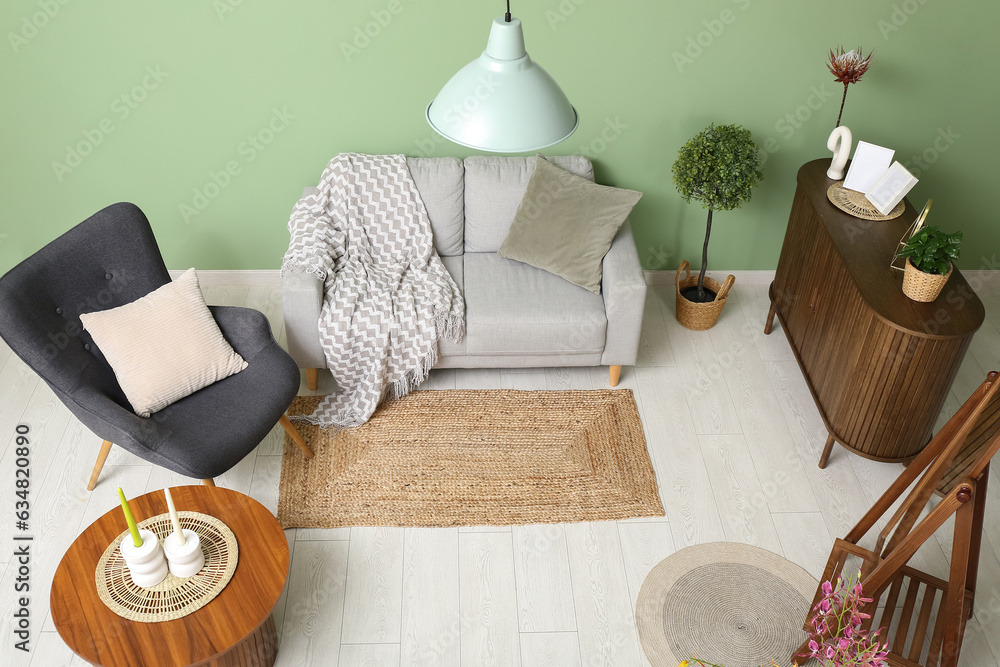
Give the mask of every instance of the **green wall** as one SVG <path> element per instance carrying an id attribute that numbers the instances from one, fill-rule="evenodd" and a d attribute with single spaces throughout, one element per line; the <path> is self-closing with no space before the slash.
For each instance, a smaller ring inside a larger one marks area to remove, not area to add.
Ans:
<path id="1" fill-rule="evenodd" d="M 438 139 L 424 121 L 424 107 L 450 76 L 484 49 L 490 21 L 504 9 L 501 1 L 438 0 L 272 1 L 5 0 L 0 9 L 5 44 L 0 47 L 0 120 L 1 270 L 5 270 L 75 223 L 115 200 L 133 200 L 148 214 L 170 268 L 276 269 L 287 244 L 286 218 L 303 185 L 315 184 L 326 162 L 339 151 L 467 156 L 468 150 Z M 566 0 L 514 1 L 514 13 L 524 21 L 528 51 L 558 80 L 582 117 L 577 134 L 549 150 L 550 154 L 590 153 L 600 181 L 645 192 L 632 217 L 642 263 L 648 269 L 675 268 L 682 257 L 698 264 L 705 212 L 681 201 L 670 181 L 670 168 L 680 145 L 710 122 L 743 124 L 769 149 L 763 185 L 744 209 L 718 214 L 710 254 L 712 267 L 765 270 L 776 265 L 798 168 L 804 161 L 829 155 L 824 144 L 836 118 L 841 91 L 825 68 L 826 50 L 838 44 L 876 49 L 871 71 L 850 92 L 843 120 L 857 138 L 896 148 L 898 158 L 922 171 L 911 201 L 936 200 L 931 222 L 967 234 L 962 268 L 990 268 L 1000 244 L 993 199 L 999 94 L 994 30 L 1000 23 L 1000 5 L 966 0 L 841 0 L 712 0 L 697 2 Z M 922 154 L 935 161 L 921 169 L 911 158 Z M 345 50 L 366 27 L 374 35 Z"/>

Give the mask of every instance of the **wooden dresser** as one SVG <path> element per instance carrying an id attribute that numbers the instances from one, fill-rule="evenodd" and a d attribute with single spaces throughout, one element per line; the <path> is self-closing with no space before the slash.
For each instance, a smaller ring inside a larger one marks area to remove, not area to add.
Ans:
<path id="1" fill-rule="evenodd" d="M 881 461 L 908 461 L 924 449 L 971 339 L 984 320 L 984 307 L 957 268 L 935 303 L 919 303 L 906 298 L 901 291 L 902 273 L 888 266 L 898 243 L 918 213 L 908 201 L 902 217 L 889 221 L 870 222 L 844 213 L 828 201 L 826 191 L 833 182 L 825 176 L 831 160 L 827 158 L 806 163 L 798 172 L 797 187 L 774 281 L 770 288 L 771 306 L 764 333 L 770 333 L 774 315 L 778 316 L 830 434 L 818 465 L 825 467 L 835 441 L 862 456 Z M 961 225 L 945 224 L 947 230 Z"/>

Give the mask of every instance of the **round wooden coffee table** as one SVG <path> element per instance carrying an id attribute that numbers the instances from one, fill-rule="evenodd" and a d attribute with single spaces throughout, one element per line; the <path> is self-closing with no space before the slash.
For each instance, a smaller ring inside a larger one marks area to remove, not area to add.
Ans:
<path id="1" fill-rule="evenodd" d="M 290 556 L 282 528 L 268 510 L 252 498 L 224 488 L 189 486 L 170 488 L 178 511 L 195 511 L 217 517 L 234 532 L 240 553 L 235 573 L 226 587 L 208 605 L 180 619 L 150 623 L 133 622 L 116 615 L 99 598 L 94 575 L 101 555 L 126 526 L 121 509 L 114 508 L 91 525 L 73 543 L 58 566 L 51 589 L 50 604 L 53 620 L 61 637 L 75 653 L 92 664 L 108 666 L 253 665 L 273 665 L 277 651 L 277 636 L 272 612 L 286 581 Z M 168 511 L 162 490 L 129 501 L 138 521 Z"/>

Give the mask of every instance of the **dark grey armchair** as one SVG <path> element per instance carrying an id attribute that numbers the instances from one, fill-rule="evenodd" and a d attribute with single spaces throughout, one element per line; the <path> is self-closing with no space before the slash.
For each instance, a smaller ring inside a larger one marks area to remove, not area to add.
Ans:
<path id="1" fill-rule="evenodd" d="M 0 278 L 0 335 L 20 358 L 40 376 L 81 422 L 104 441 L 87 488 L 92 491 L 113 443 L 150 462 L 213 486 L 213 478 L 228 470 L 254 449 L 279 421 L 309 459 L 313 454 L 284 414 L 299 388 L 299 373 L 296 364 L 272 337 L 267 318 L 257 310 L 235 307 L 210 307 L 225 338 L 248 363 L 247 369 L 200 390 L 145 419 L 134 414 L 110 367 L 81 324 L 79 314 L 125 305 L 171 281 L 145 214 L 132 203 L 118 203 L 103 209 L 39 250 Z"/>

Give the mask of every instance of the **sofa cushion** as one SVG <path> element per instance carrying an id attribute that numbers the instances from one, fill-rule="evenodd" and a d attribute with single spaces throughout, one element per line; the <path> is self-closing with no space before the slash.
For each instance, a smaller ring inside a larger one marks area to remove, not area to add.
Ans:
<path id="1" fill-rule="evenodd" d="M 489 253 L 466 253 L 464 259 L 464 291 L 466 299 L 466 351 L 471 355 L 584 354 L 600 352 L 604 349 L 607 325 L 604 302 L 601 297 L 548 272 Z"/>
<path id="2" fill-rule="evenodd" d="M 469 156 L 465 161 L 465 253 L 496 253 L 508 234 L 509 229 L 535 167 L 535 157 Z M 590 180 L 594 180 L 593 168 L 589 160 L 582 156 L 554 156 L 547 158 L 549 162 Z"/>
<path id="3" fill-rule="evenodd" d="M 451 157 L 429 158 L 407 157 L 407 165 L 427 210 L 432 225 L 434 246 L 440 257 L 462 255 L 464 248 L 464 227 L 465 221 L 464 198 L 464 166 L 460 159 Z"/>
<path id="4" fill-rule="evenodd" d="M 459 288 L 460 292 L 464 294 L 464 256 L 460 254 L 456 256 L 445 256 L 441 257 L 443 264 Z M 438 342 L 440 355 L 447 356 L 464 355 L 466 351 L 466 345 L 467 335 L 460 342 L 456 342 L 447 338 L 440 338 Z"/>
<path id="5" fill-rule="evenodd" d="M 636 191 L 600 185 L 551 164 L 543 156 L 537 155 L 536 165 L 507 237 L 498 252 L 500 256 L 526 263 L 559 276 L 596 294 L 601 292 L 602 262 L 622 224 L 642 195 Z"/>

